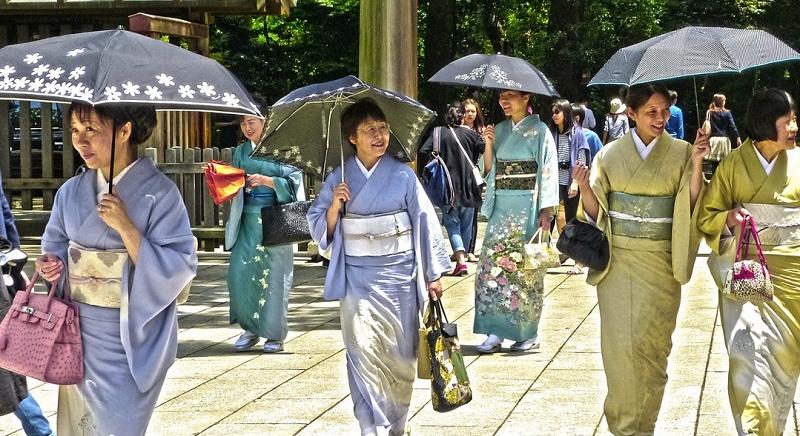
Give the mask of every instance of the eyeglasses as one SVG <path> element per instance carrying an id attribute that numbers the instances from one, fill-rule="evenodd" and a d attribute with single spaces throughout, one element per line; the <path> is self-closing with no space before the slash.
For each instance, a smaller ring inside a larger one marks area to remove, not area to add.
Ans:
<path id="1" fill-rule="evenodd" d="M 390 128 L 389 124 L 383 124 L 373 125 L 366 128 L 361 128 L 357 130 L 371 136 L 381 135 L 385 135 L 390 132 Z"/>
<path id="2" fill-rule="evenodd" d="M 552 113 L 554 115 L 559 114 L 562 112 L 559 110 L 553 110 Z"/>

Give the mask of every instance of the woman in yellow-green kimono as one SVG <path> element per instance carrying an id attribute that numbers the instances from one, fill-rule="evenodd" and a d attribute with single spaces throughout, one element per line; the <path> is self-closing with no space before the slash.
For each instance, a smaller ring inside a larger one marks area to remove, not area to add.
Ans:
<path id="1" fill-rule="evenodd" d="M 587 282 L 597 287 L 601 324 L 601 346 L 608 391 L 604 407 L 609 429 L 615 435 L 653 434 L 667 378 L 666 367 L 680 301 L 680 286 L 689 281 L 699 241 L 694 219 L 694 206 L 703 189 L 702 166 L 703 156 L 708 153 L 708 138 L 699 133 L 694 146 L 664 132 L 669 115 L 670 99 L 667 88 L 660 84 L 643 84 L 630 87 L 627 99 L 627 116 L 636 122 L 636 128 L 605 147 L 595 156 L 590 174 L 586 165 L 579 165 L 572 172 L 582 195 L 578 219 L 595 224 L 607 237 L 611 254 L 609 263 L 604 271 L 590 270 Z"/>
<path id="2" fill-rule="evenodd" d="M 720 306 L 723 331 L 729 355 L 728 389 L 730 405 L 739 434 L 777 435 L 782 433 L 791 408 L 800 371 L 800 253 L 800 152 L 795 145 L 797 130 L 794 101 L 786 91 L 770 89 L 753 96 L 749 104 L 746 123 L 750 138 L 721 162 L 713 177 L 700 207 L 699 227 L 713 251 L 709 264 L 723 266 L 726 258 L 735 257 L 736 239 L 730 235 L 737 232 L 744 216 L 752 215 L 758 227 L 775 293 L 773 301 L 759 304 L 742 303 L 721 295 Z M 718 269 L 711 271 L 720 286 L 720 275 Z"/>

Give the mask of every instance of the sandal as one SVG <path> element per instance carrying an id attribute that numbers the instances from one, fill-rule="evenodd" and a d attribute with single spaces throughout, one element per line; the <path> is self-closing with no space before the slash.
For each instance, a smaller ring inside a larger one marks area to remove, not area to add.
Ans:
<path id="1" fill-rule="evenodd" d="M 582 267 L 576 266 L 571 266 L 566 272 L 567 275 L 579 275 L 583 274 L 583 270 Z"/>
<path id="2" fill-rule="evenodd" d="M 471 253 L 467 253 L 466 258 L 467 261 L 470 262 L 478 262 L 479 259 L 478 258 L 475 254 Z"/>

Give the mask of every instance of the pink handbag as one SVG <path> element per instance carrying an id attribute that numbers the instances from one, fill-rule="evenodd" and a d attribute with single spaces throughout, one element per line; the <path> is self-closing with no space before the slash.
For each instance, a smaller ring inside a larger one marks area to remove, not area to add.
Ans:
<path id="1" fill-rule="evenodd" d="M 28 376 L 53 384 L 64 385 L 81 383 L 84 374 L 82 345 L 77 304 L 73 303 L 67 290 L 63 299 L 56 296 L 56 284 L 52 285 L 48 295 L 31 292 L 38 277 L 37 271 L 33 276 L 24 292 L 17 292 L 10 308 L 0 324 L 0 367 L 21 375 Z"/>
<path id="2" fill-rule="evenodd" d="M 723 292 L 736 300 L 756 304 L 773 300 L 774 293 L 770 275 L 760 241 L 757 228 L 752 216 L 746 216 L 742 222 L 741 235 L 737 249 L 736 258 L 732 268 L 728 273 Z M 747 260 L 751 237 L 754 241 L 759 261 Z"/>

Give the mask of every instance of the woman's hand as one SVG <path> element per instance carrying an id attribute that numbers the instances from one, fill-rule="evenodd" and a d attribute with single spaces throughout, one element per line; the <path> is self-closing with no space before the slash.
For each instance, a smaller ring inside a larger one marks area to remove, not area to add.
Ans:
<path id="1" fill-rule="evenodd" d="M 577 181 L 573 180 L 568 190 L 568 198 L 573 198 L 577 196 L 579 192 Z"/>
<path id="2" fill-rule="evenodd" d="M 550 231 L 551 223 L 553 219 L 553 213 L 552 208 L 546 208 L 541 210 L 540 211 L 539 218 L 540 222 L 540 226 L 543 231 Z"/>
<path id="3" fill-rule="evenodd" d="M 588 166 L 583 164 L 578 164 L 573 168 L 572 175 L 573 183 L 584 190 L 590 189 L 589 182 L 589 178 L 590 170 Z"/>
<path id="4" fill-rule="evenodd" d="M 64 269 L 64 264 L 62 260 L 53 254 L 45 253 L 37 258 L 35 262 L 35 268 L 44 279 L 51 283 L 57 281 L 60 277 Z"/>
<path id="5" fill-rule="evenodd" d="M 697 134 L 692 150 L 692 154 L 691 158 L 695 168 L 702 168 L 703 159 L 710 153 L 710 145 L 709 136 L 703 133 L 702 129 L 698 129 Z"/>
<path id="6" fill-rule="evenodd" d="M 743 206 L 738 206 L 728 212 L 727 217 L 726 223 L 729 229 L 733 231 L 740 227 L 742 222 L 746 217 L 750 216 L 750 214 Z"/>
<path id="7" fill-rule="evenodd" d="M 482 135 L 487 147 L 492 147 L 494 143 L 495 139 L 495 126 L 490 124 L 490 125 L 485 126 L 484 130 Z"/>
<path id="8" fill-rule="evenodd" d="M 434 301 L 438 300 L 442 296 L 443 292 L 443 289 L 440 278 L 426 285 L 427 287 L 430 299 Z"/>
<path id="9" fill-rule="evenodd" d="M 348 184 L 345 182 L 343 182 L 334 187 L 332 197 L 331 203 L 328 209 L 332 209 L 337 212 L 341 209 L 345 202 L 350 201 L 350 190 Z"/>
<path id="10" fill-rule="evenodd" d="M 130 219 L 124 204 L 117 195 L 117 190 L 114 186 L 111 194 L 104 194 L 97 207 L 97 211 L 98 215 L 107 225 L 121 234 L 130 229 L 135 227 Z"/>
<path id="11" fill-rule="evenodd" d="M 251 189 L 260 186 L 264 186 L 274 188 L 274 182 L 272 177 L 267 176 L 259 174 L 252 174 L 247 176 L 246 184 L 247 188 Z"/>

